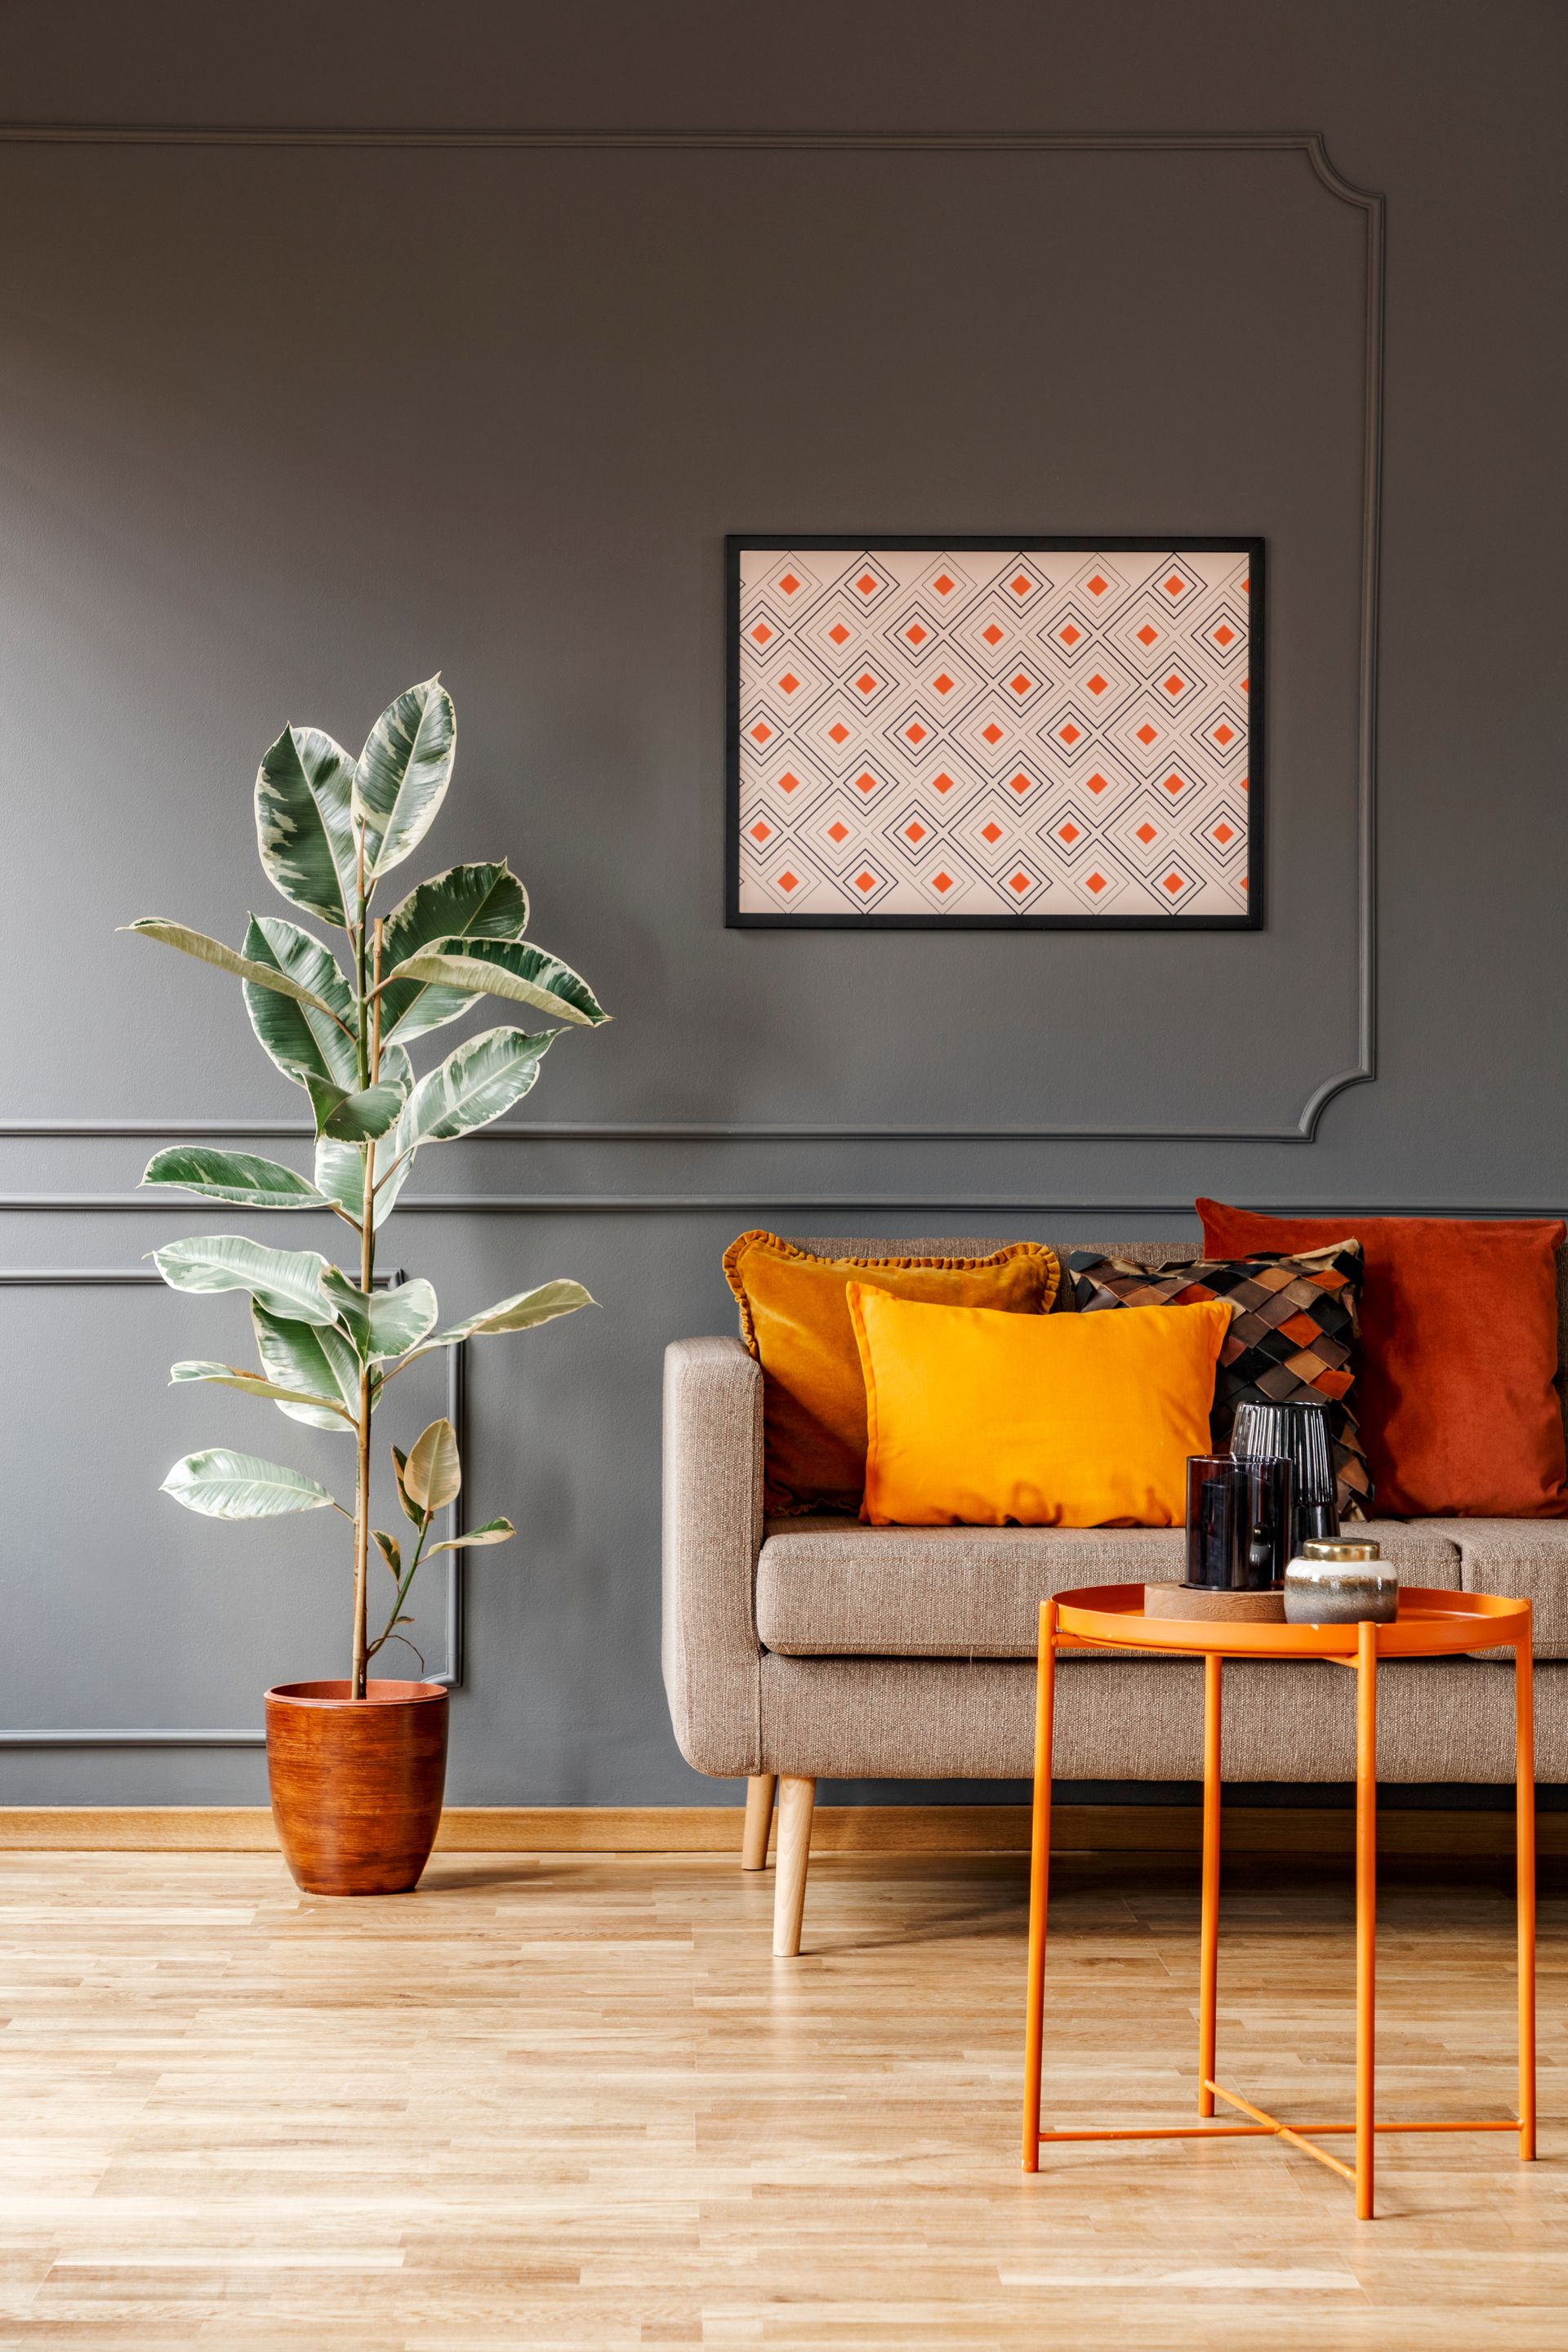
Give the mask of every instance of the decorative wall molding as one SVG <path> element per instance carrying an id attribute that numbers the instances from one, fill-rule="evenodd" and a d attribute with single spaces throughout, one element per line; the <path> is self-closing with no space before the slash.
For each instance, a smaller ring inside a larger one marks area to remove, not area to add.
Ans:
<path id="1" fill-rule="evenodd" d="M 1073 1193 L 969 1196 L 937 1189 L 890 1196 L 847 1187 L 812 1192 L 781 1192 L 763 1187 L 720 1192 L 584 1192 L 406 1196 L 399 1200 L 397 1215 L 642 1215 L 723 1213 L 751 1217 L 772 1211 L 920 1213 L 1191 1217 L 1194 1213 L 1191 1195 L 1118 1199 Z M 1263 1213 L 1285 1216 L 1426 1216 L 1487 1220 L 1559 1218 L 1566 1213 L 1563 1202 L 1500 1204 L 1409 1200 L 1388 1202 L 1260 1198 L 1247 1187 L 1246 1205 Z M 142 1194 L 0 1194 L 0 1213 L 94 1212 L 108 1214 L 162 1209 L 164 1214 L 179 1213 Z M 0 1286 L 56 1281 L 55 1274 L 0 1268 Z M 70 1278 L 83 1282 L 117 1280 L 116 1276 L 84 1273 Z"/>
<path id="2" fill-rule="evenodd" d="M 645 1129 L 617 1125 L 490 1130 L 500 1140 L 660 1141 L 1229 1141 L 1312 1142 L 1326 1107 L 1341 1093 L 1376 1076 L 1376 740 L 1384 324 L 1385 206 L 1383 194 L 1355 186 L 1331 163 L 1321 131 L 967 133 L 781 131 L 656 131 L 631 129 L 406 128 L 0 123 L 0 145 L 266 149 L 759 152 L 907 153 L 1267 153 L 1301 156 L 1328 194 L 1362 214 L 1364 231 L 1363 452 L 1358 712 L 1358 1050 L 1353 1064 L 1325 1077 L 1310 1091 L 1294 1124 L 1275 1128 L 1144 1129 L 1092 1125 L 898 1127 L 756 1126 L 747 1123 L 654 1123 Z M 191 1121 L 153 1128 L 133 1123 L 0 1125 L 0 1137 L 210 1133 L 242 1136 L 304 1134 L 298 1127 L 249 1122 L 224 1128 Z"/>
<path id="3" fill-rule="evenodd" d="M 264 1748 L 264 1729 L 165 1727 L 0 1727 L 0 1750 L 60 1748 Z M 163 1291 L 166 1286 L 156 1269 L 138 1266 L 94 1268 L 0 1268 L 0 1287 L 145 1287 Z M 441 1673 L 427 1673 L 423 1678 L 452 1690 L 463 1683 L 466 1587 L 462 1570 L 465 1555 L 458 1550 L 447 1555 L 448 1572 L 446 1618 L 447 1665 Z M 447 1350 L 447 1415 L 457 1433 L 460 1454 L 467 1452 L 467 1344 Z M 461 1493 L 447 1512 L 447 1537 L 464 1533 L 464 1502 Z M 384 1276 L 387 1287 L 398 1286 L 405 1277 L 399 1268 Z"/>

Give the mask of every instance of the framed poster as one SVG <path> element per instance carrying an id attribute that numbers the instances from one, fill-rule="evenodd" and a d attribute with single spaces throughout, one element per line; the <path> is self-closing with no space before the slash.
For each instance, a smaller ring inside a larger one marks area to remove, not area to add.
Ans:
<path id="1" fill-rule="evenodd" d="M 727 539 L 728 772 L 727 920 L 730 927 L 1257 929 L 1262 923 L 1264 541 L 1257 538 L 879 538 L 842 534 Z"/>

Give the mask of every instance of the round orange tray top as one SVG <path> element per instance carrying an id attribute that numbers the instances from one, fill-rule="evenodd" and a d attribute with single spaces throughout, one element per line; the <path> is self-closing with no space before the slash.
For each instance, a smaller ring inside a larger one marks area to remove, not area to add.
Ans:
<path id="1" fill-rule="evenodd" d="M 1275 1658 L 1355 1657 L 1360 1631 L 1356 1623 L 1302 1625 L 1251 1622 L 1202 1621 L 1144 1617 L 1144 1587 L 1139 1583 L 1072 1590 L 1057 1597 L 1059 1647 L 1085 1645 Z M 1529 1638 L 1531 1603 L 1508 1597 L 1444 1589 L 1401 1586 L 1397 1621 L 1375 1627 L 1378 1657 L 1458 1654 Z M 1041 1602 L 1042 1630 L 1047 1603 Z"/>

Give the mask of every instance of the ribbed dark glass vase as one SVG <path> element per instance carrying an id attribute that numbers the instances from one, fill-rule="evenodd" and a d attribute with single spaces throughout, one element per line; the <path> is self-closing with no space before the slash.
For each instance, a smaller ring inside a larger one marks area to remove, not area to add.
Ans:
<path id="1" fill-rule="evenodd" d="M 1238 1461 L 1280 1455 L 1289 1462 L 1293 1470 L 1290 1557 L 1299 1554 L 1303 1538 L 1337 1537 L 1340 1531 L 1328 1404 L 1315 1401 L 1284 1402 L 1244 1402 L 1236 1407 L 1231 1448 Z"/>

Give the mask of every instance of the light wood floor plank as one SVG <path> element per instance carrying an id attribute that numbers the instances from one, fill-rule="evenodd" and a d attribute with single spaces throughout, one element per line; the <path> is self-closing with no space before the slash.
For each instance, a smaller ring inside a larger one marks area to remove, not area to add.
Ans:
<path id="1" fill-rule="evenodd" d="M 771 1958 L 772 1883 L 724 1855 L 438 1854 L 417 1895 L 364 1904 L 300 1897 L 269 1853 L 34 1852 L 0 1862 L 0 2346 L 300 2352 L 600 2352 L 668 2344 L 727 2352 L 1542 2352 L 1568 2341 L 1568 1902 L 1550 1872 L 1542 1900 L 1542 2162 L 1521 2168 L 1509 2137 L 1385 2139 L 1379 2147 L 1380 2221 L 1358 2227 L 1345 2189 L 1309 2159 L 1257 2141 L 1050 2148 L 1036 2180 L 1016 2169 L 1026 1881 L 1018 1856 L 820 1853 L 813 1862 L 801 1958 Z M 1191 1859 L 1069 1855 L 1055 1873 L 1047 1989 L 1047 2121 L 1187 2121 L 1194 2102 L 1197 1885 Z M 1380 1915 L 1380 2110 L 1386 2115 L 1505 2113 L 1512 2097 L 1512 1917 L 1505 1874 L 1492 1865 L 1391 1864 Z M 1348 2117 L 1352 2104 L 1352 1894 L 1346 1871 L 1241 1853 L 1226 1864 L 1220 1977 L 1220 2079 L 1296 2119 Z"/>

